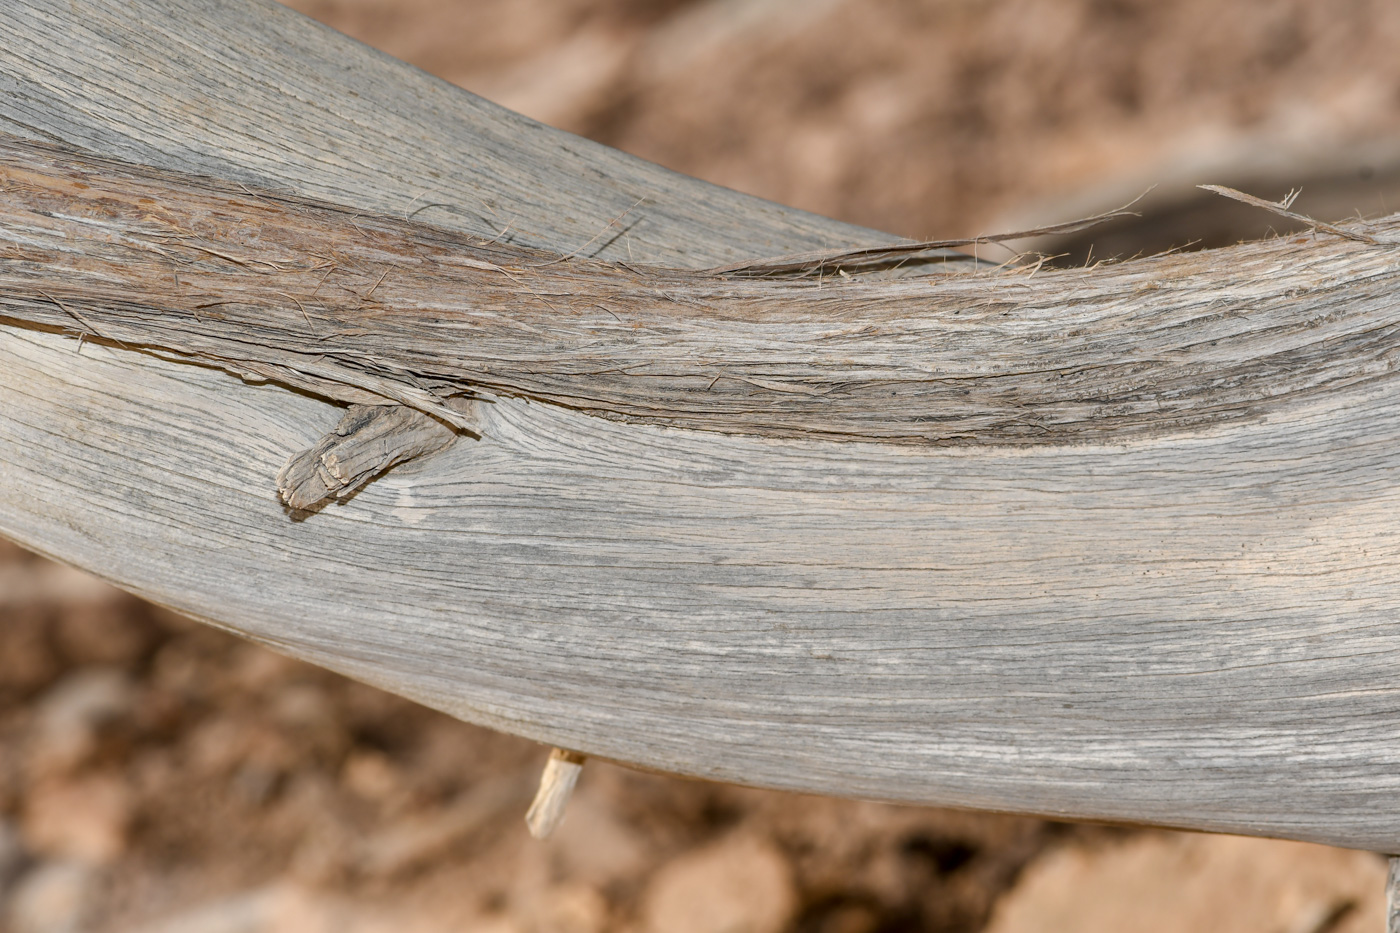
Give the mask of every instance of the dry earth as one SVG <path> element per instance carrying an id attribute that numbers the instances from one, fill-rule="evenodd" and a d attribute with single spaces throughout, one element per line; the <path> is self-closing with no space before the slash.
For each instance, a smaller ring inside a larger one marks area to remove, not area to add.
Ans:
<path id="1" fill-rule="evenodd" d="M 1381 930 L 1383 863 L 1377 856 L 1289 843 L 1097 827 L 795 796 L 684 781 L 590 763 L 560 834 L 545 844 L 528 839 L 521 819 L 546 750 L 461 723 L 194 624 L 0 542 L 0 931 L 11 933 L 422 931 L 667 931 L 671 933 L 895 933 L 899 931 L 1264 930 L 1294 933 Z M 1141 222 L 1094 234 L 1096 257 L 1267 234 L 1272 219 L 1195 196 L 1193 184 L 1219 181 L 1274 198 L 1302 183 L 1298 209 L 1333 218 L 1400 205 L 1400 6 L 1386 1 L 1002 0 L 298 0 L 301 10 L 445 78 L 541 119 L 723 184 L 901 234 L 950 236 L 1080 214 L 1122 202 L 1154 184 Z M 1090 240 L 1050 246 L 1087 259 Z"/>

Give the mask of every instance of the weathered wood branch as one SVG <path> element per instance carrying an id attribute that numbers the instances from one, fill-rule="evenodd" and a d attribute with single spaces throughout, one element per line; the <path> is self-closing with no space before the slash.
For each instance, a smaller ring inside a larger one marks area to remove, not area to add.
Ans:
<path id="1" fill-rule="evenodd" d="M 652 377 L 568 368 L 584 337 L 493 269 L 477 269 L 464 293 L 415 294 L 412 278 L 361 278 L 322 304 L 306 269 L 270 275 L 167 242 L 179 274 L 210 294 L 244 281 L 259 297 L 195 321 L 171 278 L 168 303 L 130 301 L 131 240 L 98 238 L 109 266 L 76 265 L 55 238 L 85 226 L 6 193 L 5 323 L 0 331 L 0 532 L 175 608 L 469 719 L 584 753 L 692 775 L 837 794 L 1277 835 L 1392 851 L 1400 849 L 1400 686 L 1395 684 L 1400 553 L 1400 385 L 1393 375 L 1394 248 L 1318 238 L 1072 274 L 996 274 L 920 283 L 739 282 L 602 265 L 509 260 L 556 307 L 573 293 L 559 275 L 644 298 L 659 275 L 704 298 L 636 304 L 643 341 L 603 313 L 576 308 L 619 358 L 646 362 Z M 510 116 L 271 5 L 162 0 L 37 5 L 0 0 L 10 33 L 0 50 L 0 131 L 172 172 L 243 182 L 223 194 L 249 208 L 363 212 L 366 233 L 431 250 L 440 266 L 485 244 L 393 220 L 427 201 L 442 229 L 568 256 L 645 194 L 636 224 L 593 259 L 692 269 L 873 240 L 873 235 L 705 186 Z M 344 413 L 320 397 L 246 383 L 189 359 L 214 359 L 348 402 L 360 391 L 428 408 L 464 387 L 492 395 L 471 424 L 479 437 L 399 468 L 303 522 L 290 521 L 271 483 L 291 452 L 311 447 Z M 307 322 L 352 321 L 362 306 L 411 309 L 414 333 L 432 316 L 480 313 L 463 296 L 501 290 L 491 352 L 460 340 L 448 351 L 385 326 L 379 346 L 412 354 L 381 370 L 350 352 L 308 367 Z M 104 201 L 86 232 L 159 232 Z M 889 411 L 837 385 L 873 385 L 892 374 L 899 390 Z M 228 320 L 277 332 L 229 353 Z M 735 377 L 709 409 L 698 376 L 726 371 Z M 819 323 L 838 333 L 854 369 L 817 340 Z M 964 396 L 917 362 L 957 374 Z M 206 239 L 217 217 L 183 220 Z M 875 346 L 902 355 L 878 372 Z M 65 271 L 48 281 L 35 249 Z M 717 338 L 747 333 L 744 355 Z"/>
<path id="2" fill-rule="evenodd" d="M 1169 255 L 1090 270 L 1011 270 L 888 281 L 744 278 L 567 258 L 350 209 L 0 140 L 0 319 L 71 330 L 124 345 L 171 351 L 352 402 L 373 394 L 467 428 L 450 400 L 483 391 L 549 402 L 596 415 L 730 433 L 801 438 L 983 444 L 1107 442 L 1253 419 L 1384 376 L 1393 368 L 1400 251 L 1389 240 L 1400 224 L 1380 224 L 1364 242 L 1306 237 L 1242 246 L 1224 253 Z"/>

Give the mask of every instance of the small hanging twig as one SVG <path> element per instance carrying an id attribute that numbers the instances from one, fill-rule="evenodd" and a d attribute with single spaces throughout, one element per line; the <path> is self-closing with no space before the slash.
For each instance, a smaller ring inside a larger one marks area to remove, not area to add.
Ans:
<path id="1" fill-rule="evenodd" d="M 1386 933 L 1400 933 L 1400 856 L 1390 856 L 1389 861 L 1389 867 L 1387 881 L 1386 900 L 1387 904 L 1386 913 Z"/>
<path id="2" fill-rule="evenodd" d="M 526 815 L 526 822 L 532 836 L 537 839 L 544 839 L 551 835 L 562 821 L 565 809 L 579 777 L 585 757 L 577 753 L 555 748 L 551 753 L 542 773 L 538 791 Z"/>

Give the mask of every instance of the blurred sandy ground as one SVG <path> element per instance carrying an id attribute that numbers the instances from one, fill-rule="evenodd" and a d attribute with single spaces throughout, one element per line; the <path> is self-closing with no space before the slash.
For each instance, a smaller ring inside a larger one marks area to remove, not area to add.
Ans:
<path id="1" fill-rule="evenodd" d="M 1194 184 L 1250 185 L 1260 196 L 1277 197 L 1302 185 L 1298 209 L 1335 218 L 1400 210 L 1400 6 L 1388 0 L 1360 0 L 1323 4 L 1297 0 L 995 0 L 461 0 L 298 0 L 295 6 L 335 27 L 510 108 L 695 176 L 835 217 L 918 238 L 984 233 L 1020 217 L 1064 219 L 1087 207 L 1116 206 L 1156 185 L 1149 205 L 1157 214 L 1195 200 Z M 1229 207 L 1230 234 L 1264 235 L 1270 219 Z M 1171 233 L 1210 235 L 1197 224 Z"/>
<path id="2" fill-rule="evenodd" d="M 451 930 L 886 933 L 909 931 L 1366 931 L 1382 929 L 1384 863 L 1375 856 L 1290 843 L 1052 824 L 1043 821 L 818 799 L 676 780 L 590 763 L 558 837 L 543 845 L 527 839 L 521 819 L 545 750 L 462 724 L 155 609 L 83 576 L 0 545 L 0 930 L 204 933 Z M 1196 196 L 1193 184 L 1217 181 L 1272 198 L 1303 184 L 1297 208 L 1330 219 L 1400 208 L 1400 5 L 1383 0 L 1332 3 L 1180 0 L 471 0 L 297 0 L 296 7 L 375 46 L 524 113 L 710 180 L 877 228 L 915 236 L 968 234 L 1110 208 L 1154 185 L 1142 223 L 1096 234 L 1095 257 L 1267 234 L 1271 220 Z M 1089 242 L 1063 245 L 1087 259 Z"/>

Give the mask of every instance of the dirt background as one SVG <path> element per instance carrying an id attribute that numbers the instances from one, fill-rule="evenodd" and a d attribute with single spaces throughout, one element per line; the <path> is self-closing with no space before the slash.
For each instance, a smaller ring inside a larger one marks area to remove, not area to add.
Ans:
<path id="1" fill-rule="evenodd" d="M 521 821 L 546 750 L 461 723 L 182 619 L 0 542 L 0 930 L 6 933 L 414 931 L 752 933 L 903 933 L 907 931 L 1370 931 L 1382 929 L 1384 862 L 1374 855 L 1283 842 L 1102 827 L 815 798 L 691 782 L 590 763 L 560 833 L 544 844 L 528 839 Z M 1386 0 L 1234 0 L 592 0 L 296 0 L 298 9 L 451 81 L 540 119 L 700 177 L 870 226 L 918 237 L 966 235 L 1073 217 L 1120 204 L 1150 188 L 1140 220 L 1048 247 L 1068 263 L 1269 234 L 1273 219 L 1199 194 L 1193 185 L 1215 181 L 1273 198 L 1302 185 L 1295 208 L 1328 220 L 1400 208 L 1400 6 Z"/>

